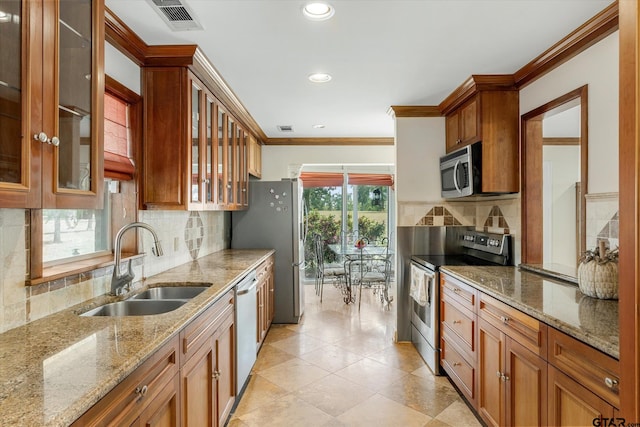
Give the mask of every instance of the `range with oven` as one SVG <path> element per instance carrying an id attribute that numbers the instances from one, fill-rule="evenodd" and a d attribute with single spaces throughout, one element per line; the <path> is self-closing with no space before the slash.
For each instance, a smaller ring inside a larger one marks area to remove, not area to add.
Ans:
<path id="1" fill-rule="evenodd" d="M 441 266 L 509 265 L 511 261 L 511 237 L 507 235 L 486 233 L 467 229 L 456 234 L 447 254 L 415 254 L 411 256 L 409 282 L 411 341 L 432 371 L 436 374 L 440 373 L 439 364 L 440 360 L 439 349 L 440 332 L 439 323 L 440 292 L 439 270 Z"/>

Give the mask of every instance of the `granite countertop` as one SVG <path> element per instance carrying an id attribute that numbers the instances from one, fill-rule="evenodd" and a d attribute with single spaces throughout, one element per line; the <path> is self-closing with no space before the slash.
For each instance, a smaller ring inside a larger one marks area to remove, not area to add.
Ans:
<path id="1" fill-rule="evenodd" d="M 172 312 L 150 316 L 120 317 L 81 317 L 77 314 L 96 306 L 123 298 L 102 296 L 0 334 L 0 425 L 59 426 L 70 424 L 132 372 L 149 356 L 190 321 L 236 284 L 245 274 L 254 269 L 274 251 L 270 250 L 230 250 L 221 251 L 171 269 L 145 280 L 145 288 L 163 283 L 182 285 L 204 284 L 210 288 Z"/>
<path id="2" fill-rule="evenodd" d="M 513 267 L 498 267 L 494 266 L 472 267 L 442 266 L 441 271 L 460 279 L 489 295 L 611 356 L 619 360 L 619 333 L 618 300 L 602 300 L 589 297 L 581 293 L 577 286 Z"/>

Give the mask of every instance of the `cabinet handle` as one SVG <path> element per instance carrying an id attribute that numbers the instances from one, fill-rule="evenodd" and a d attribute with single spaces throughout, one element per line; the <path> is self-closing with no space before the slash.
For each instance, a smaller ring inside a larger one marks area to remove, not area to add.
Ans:
<path id="1" fill-rule="evenodd" d="M 202 182 L 206 184 L 209 184 L 210 183 L 210 179 L 203 179 Z"/>
<path id="2" fill-rule="evenodd" d="M 611 389 L 615 388 L 619 383 L 619 381 L 618 380 L 607 377 L 606 377 L 604 381 L 606 386 Z"/>
<path id="3" fill-rule="evenodd" d="M 145 385 L 141 387 L 139 385 L 135 390 L 135 395 L 136 393 L 139 397 L 139 399 L 145 397 L 148 391 L 148 387 L 149 386 Z"/>
<path id="4" fill-rule="evenodd" d="M 461 290 L 458 288 L 454 288 L 453 291 L 454 293 L 459 294 Z"/>
<path id="5" fill-rule="evenodd" d="M 55 136 L 49 139 L 45 132 L 41 132 L 37 134 L 34 134 L 34 140 L 35 140 L 55 146 L 59 146 L 60 142 L 59 138 Z"/>
<path id="6" fill-rule="evenodd" d="M 456 142 L 456 144 L 460 144 L 462 142 L 461 139 L 457 139 Z"/>
<path id="7" fill-rule="evenodd" d="M 505 324 L 507 324 L 511 319 L 509 317 L 501 316 L 500 315 L 500 320 Z"/>
<path id="8" fill-rule="evenodd" d="M 461 366 L 461 363 L 459 362 L 454 362 L 453 365 L 454 367 Z"/>
<path id="9" fill-rule="evenodd" d="M 461 321 L 459 320 L 454 320 L 453 323 L 454 325 L 459 324 L 461 324 Z"/>
<path id="10" fill-rule="evenodd" d="M 499 379 L 502 375 L 502 373 L 498 371 L 497 370 L 496 375 Z"/>
<path id="11" fill-rule="evenodd" d="M 504 382 L 509 381 L 509 379 L 510 379 L 508 375 L 503 375 L 505 374 L 501 375 L 501 380 Z"/>
<path id="12" fill-rule="evenodd" d="M 220 371 L 216 370 L 215 370 L 212 375 L 212 378 L 216 380 L 218 380 L 219 379 L 221 375 Z"/>

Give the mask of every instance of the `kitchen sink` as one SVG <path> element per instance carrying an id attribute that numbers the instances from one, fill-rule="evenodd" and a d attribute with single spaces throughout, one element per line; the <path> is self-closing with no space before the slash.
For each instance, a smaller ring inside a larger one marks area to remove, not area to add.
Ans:
<path id="1" fill-rule="evenodd" d="M 152 315 L 170 312 L 185 304 L 187 300 L 150 300 L 152 299 L 141 300 L 131 299 L 112 303 L 101 306 L 81 314 L 81 316 L 89 317 L 98 316 L 133 316 Z"/>
<path id="2" fill-rule="evenodd" d="M 160 287 L 150 288 L 132 297 L 130 300 L 171 300 L 190 299 L 205 291 L 208 287 L 184 286 L 182 287 Z"/>

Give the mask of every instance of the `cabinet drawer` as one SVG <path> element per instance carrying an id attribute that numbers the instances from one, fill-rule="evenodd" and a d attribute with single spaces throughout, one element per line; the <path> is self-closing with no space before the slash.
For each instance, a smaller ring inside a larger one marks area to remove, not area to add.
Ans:
<path id="1" fill-rule="evenodd" d="M 468 363 L 445 330 L 444 329 L 441 338 L 441 364 L 444 369 L 449 375 L 452 380 L 471 403 L 475 405 L 475 365 Z"/>
<path id="2" fill-rule="evenodd" d="M 174 379 L 179 371 L 178 364 L 179 341 L 177 335 L 155 353 L 132 373 L 77 420 L 72 425 L 77 426 L 130 425 L 154 399 L 162 393 L 166 385 Z"/>
<path id="3" fill-rule="evenodd" d="M 472 287 L 464 283 L 459 280 L 445 274 L 441 274 L 441 285 L 443 297 L 448 297 L 457 302 L 463 307 L 474 313 L 476 312 L 477 291 Z"/>
<path id="4" fill-rule="evenodd" d="M 273 256 L 270 256 L 270 257 L 259 265 L 256 269 L 256 280 L 259 281 L 263 280 L 270 274 L 270 270 L 273 266 L 274 262 Z"/>
<path id="5" fill-rule="evenodd" d="M 456 308 L 456 304 L 443 300 L 441 306 L 441 314 L 442 324 L 450 330 L 460 341 L 461 347 L 471 353 L 473 353 L 475 349 L 474 340 L 475 323 L 472 317 L 464 313 L 463 309 Z"/>
<path id="6" fill-rule="evenodd" d="M 234 290 L 231 289 L 219 299 L 204 312 L 191 322 L 182 330 L 180 334 L 182 358 L 181 365 L 206 341 L 208 340 L 219 325 L 219 322 L 229 314 L 234 312 Z"/>
<path id="7" fill-rule="evenodd" d="M 479 316 L 539 356 L 546 358 L 547 344 L 547 329 L 546 325 L 528 315 L 517 310 L 485 294 L 481 294 L 479 306 Z"/>
<path id="8" fill-rule="evenodd" d="M 619 361 L 553 328 L 549 328 L 549 350 L 548 361 L 553 365 L 616 408 L 620 408 L 619 386 L 620 378 L 620 370 Z"/>

